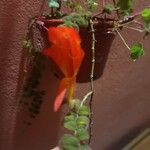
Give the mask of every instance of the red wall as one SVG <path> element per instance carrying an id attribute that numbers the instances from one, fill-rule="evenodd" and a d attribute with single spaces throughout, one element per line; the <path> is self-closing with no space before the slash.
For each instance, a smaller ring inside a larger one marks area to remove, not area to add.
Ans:
<path id="1" fill-rule="evenodd" d="M 32 126 L 28 127 L 23 124 L 23 120 L 28 120 L 27 112 L 23 111 L 17 111 L 20 109 L 17 107 L 18 99 L 18 92 L 20 89 L 24 73 L 23 70 L 24 62 L 24 58 L 22 46 L 22 41 L 24 40 L 27 30 L 27 26 L 29 18 L 37 15 L 41 5 L 40 1 L 29 0 L 31 1 L 17 0 L 1 0 L 0 3 L 0 106 L 1 110 L 0 115 L 0 150 L 47 150 L 53 147 L 57 144 L 60 135 L 62 134 L 63 130 L 60 126 L 62 122 L 62 116 L 65 111 L 63 110 L 57 113 L 52 113 L 52 105 L 56 90 L 59 80 L 53 75 L 53 71 L 51 71 L 51 67 L 45 70 L 41 83 L 42 83 L 41 88 L 46 89 L 47 93 L 44 98 L 44 102 L 42 106 L 40 115 L 36 119 L 32 121 Z M 150 110 L 149 111 L 150 100 L 149 102 L 150 94 L 150 72 L 149 68 L 150 60 L 150 45 L 149 47 L 150 38 L 147 38 L 144 42 L 146 51 L 146 55 L 135 63 L 130 61 L 128 52 L 117 35 L 114 40 L 109 36 L 105 36 L 99 31 L 97 35 L 99 43 L 97 46 L 97 51 L 96 56 L 98 61 L 96 65 L 96 70 L 97 80 L 95 80 L 95 92 L 93 106 L 94 111 L 93 120 L 93 133 L 91 146 L 93 150 L 120 150 L 122 146 L 126 144 L 136 135 L 145 128 L 149 126 Z M 78 83 L 76 91 L 76 96 L 82 98 L 89 89 L 89 83 L 85 79 L 88 71 L 86 67 L 88 63 L 84 62 L 82 69 L 79 75 Z M 137 32 L 130 32 L 124 29 L 122 33 L 125 38 L 130 40 L 128 42 L 130 45 L 132 41 L 138 41 L 143 39 Z M 140 0 L 136 0 L 136 9 L 141 10 L 145 6 L 150 4 L 148 1 Z M 89 39 L 85 38 L 83 45 L 84 49 L 88 51 L 88 45 Z M 52 66 L 52 63 L 46 62 L 48 66 Z M 86 58 L 88 61 L 88 53 Z"/>

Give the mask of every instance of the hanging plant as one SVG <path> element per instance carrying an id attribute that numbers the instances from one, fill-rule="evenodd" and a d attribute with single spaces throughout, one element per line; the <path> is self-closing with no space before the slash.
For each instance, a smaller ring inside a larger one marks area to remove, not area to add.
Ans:
<path id="1" fill-rule="evenodd" d="M 68 101 L 67 103 L 69 110 L 64 118 L 64 122 L 63 126 L 70 131 L 70 134 L 65 134 L 60 140 L 59 144 L 59 148 L 63 150 L 86 150 L 90 149 L 91 134 L 92 124 L 92 106 L 94 90 L 94 80 L 95 58 L 96 36 L 95 37 L 96 29 L 100 26 L 105 28 L 106 35 L 110 33 L 115 35 L 118 34 L 122 41 L 129 51 L 130 57 L 134 61 L 143 56 L 145 52 L 144 51 L 144 47 L 142 43 L 135 42 L 130 47 L 120 32 L 123 28 L 127 28 L 139 32 L 143 33 L 143 38 L 146 38 L 150 33 L 150 8 L 148 7 L 143 10 L 139 12 L 133 13 L 133 0 L 114 0 L 110 3 L 108 3 L 104 0 L 102 2 L 102 8 L 100 11 L 100 5 L 97 0 L 85 0 L 83 5 L 77 1 L 67 0 L 44 0 L 42 4 L 39 16 L 32 18 L 29 23 L 29 29 L 26 40 L 24 43 L 24 47 L 28 52 L 28 53 L 33 60 L 32 76 L 27 80 L 23 95 L 25 98 L 21 101 L 25 104 L 28 104 L 25 100 L 26 97 L 32 97 L 36 103 L 32 103 L 29 109 L 31 117 L 37 117 L 34 115 L 39 113 L 38 109 L 39 109 L 42 102 L 42 96 L 44 95 L 44 91 L 37 91 L 36 89 L 39 84 L 39 82 L 43 68 L 42 58 L 47 57 L 55 62 L 62 72 L 64 76 L 60 81 L 60 82 L 54 103 L 54 108 L 55 113 L 60 108 L 66 94 L 67 92 L 67 97 Z M 84 58 L 84 51 L 81 46 L 81 39 L 80 35 L 78 31 L 83 28 L 88 29 L 91 34 L 91 55 L 91 73 L 89 74 L 91 82 L 90 83 L 91 87 L 90 91 L 86 94 L 83 99 L 74 98 L 74 90 L 76 81 L 76 77 L 80 68 L 82 62 Z M 33 28 L 37 28 L 45 31 L 48 35 L 49 44 L 49 48 L 37 50 L 34 45 L 30 35 Z M 50 8 L 51 12 L 47 14 L 43 13 L 44 4 L 47 3 Z M 63 14 L 61 11 L 61 7 L 62 5 L 67 7 L 69 12 L 68 14 Z M 89 101 L 89 103 L 85 102 Z"/>

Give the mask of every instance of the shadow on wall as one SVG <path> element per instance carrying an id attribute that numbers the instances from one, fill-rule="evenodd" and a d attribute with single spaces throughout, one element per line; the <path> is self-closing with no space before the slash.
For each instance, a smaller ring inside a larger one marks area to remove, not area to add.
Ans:
<path id="1" fill-rule="evenodd" d="M 39 88 L 43 90 L 45 90 L 46 94 L 44 95 L 42 99 L 42 103 L 40 107 L 40 113 L 35 116 L 33 119 L 29 110 L 34 100 L 35 99 L 31 98 L 26 99 L 26 103 L 27 101 L 30 102 L 26 105 L 28 106 L 23 105 L 19 106 L 22 107 L 18 113 L 17 123 L 16 130 L 16 143 L 15 145 L 16 149 L 20 149 L 23 150 L 28 149 L 39 150 L 44 149 L 48 149 L 52 148 L 57 145 L 58 141 L 58 135 L 61 122 L 61 116 L 60 111 L 56 113 L 53 110 L 53 100 L 55 99 L 55 95 L 59 81 L 53 74 L 53 73 L 50 68 L 51 68 L 51 63 L 48 61 L 46 61 L 46 68 L 44 72 L 43 71 L 43 76 L 40 81 L 40 85 Z"/>
<path id="2" fill-rule="evenodd" d="M 121 149 L 128 144 L 142 132 L 146 129 L 149 128 L 149 122 L 144 122 L 143 124 L 137 125 L 138 126 L 131 129 L 130 130 L 127 134 L 123 136 L 120 140 L 115 142 L 107 147 L 106 150 L 119 150 Z"/>
<path id="3" fill-rule="evenodd" d="M 18 114 L 17 124 L 16 131 L 16 149 L 20 149 L 23 150 L 28 149 L 30 150 L 31 148 L 36 150 L 47 149 L 52 148 L 58 144 L 59 130 L 60 130 L 61 120 L 63 114 L 53 112 L 53 101 L 56 95 L 55 94 L 58 86 L 59 80 L 58 78 L 62 78 L 62 74 L 54 63 L 48 60 L 45 61 L 46 67 L 44 73 L 43 71 L 43 76 L 40 82 L 41 84 L 38 89 L 43 89 L 46 91 L 46 95 L 43 98 L 43 102 L 40 113 L 35 119 L 30 119 L 32 124 L 30 127 L 25 126 L 24 121 L 29 121 L 29 107 L 24 106 Z M 111 34 L 107 34 L 105 29 L 97 26 L 96 33 L 96 41 L 97 39 L 96 48 L 96 57 L 95 76 L 94 80 L 100 78 L 103 73 L 104 69 L 107 59 L 110 47 L 115 36 Z M 77 80 L 79 82 L 90 82 L 91 62 L 91 44 L 92 46 L 91 37 L 91 33 L 89 29 L 84 29 L 79 33 L 81 34 L 83 51 L 85 51 L 85 58 L 81 67 Z M 43 41 L 43 39 L 47 39 L 47 33 L 45 36 L 45 32 L 41 32 L 36 30 L 36 32 L 33 32 L 31 36 L 34 40 L 33 43 L 41 43 L 39 50 L 43 50 L 43 47 L 47 47 L 48 41 Z M 20 77 L 18 85 L 18 92 L 23 85 L 21 85 L 23 81 L 24 75 L 23 69 L 25 61 L 25 54 L 23 51 L 22 57 L 22 61 L 20 65 Z M 29 98 L 28 100 L 31 106 L 32 102 L 33 104 L 33 99 Z"/>
<path id="4" fill-rule="evenodd" d="M 30 149 L 35 150 L 48 149 L 52 148 L 57 145 L 58 141 L 58 135 L 61 121 L 61 117 L 60 112 L 55 113 L 53 110 L 53 100 L 55 99 L 57 87 L 59 82 L 58 78 L 54 77 L 53 64 L 49 60 L 45 59 L 43 60 L 45 68 L 43 72 L 42 73 L 42 77 L 40 80 L 40 85 L 34 90 L 45 90 L 46 94 L 40 100 L 40 106 L 35 104 L 35 100 L 38 101 L 32 96 L 26 97 L 24 98 L 20 93 L 25 93 L 22 91 L 24 82 L 26 83 L 24 80 L 28 81 L 30 78 L 32 74 L 30 74 L 32 69 L 32 65 L 26 64 L 26 60 L 27 56 L 24 50 L 23 49 L 22 56 L 22 60 L 20 64 L 20 75 L 18 83 L 18 92 L 17 96 L 21 98 L 22 99 L 23 98 L 23 100 L 19 108 L 17 119 L 15 143 L 15 150 L 17 149 L 22 150 Z M 45 41 L 41 41 L 44 39 L 40 32 L 36 29 L 31 33 L 30 37 L 36 41 L 32 42 L 40 43 L 43 47 Z M 34 114 L 30 112 L 32 104 L 36 107 L 40 107 L 40 110 L 34 110 L 38 113 L 34 116 Z M 27 73 L 24 72 L 24 69 L 27 69 Z"/>
<path id="5" fill-rule="evenodd" d="M 115 35 L 111 33 L 108 34 L 107 31 L 107 29 L 102 25 L 98 26 L 97 25 L 95 32 L 96 41 L 95 52 L 95 65 L 94 80 L 98 79 L 102 76 L 108 56 L 110 48 L 115 37 Z M 92 42 L 92 36 L 90 30 L 91 29 L 84 29 L 79 33 L 81 34 L 82 42 L 82 47 L 85 52 L 85 57 L 78 75 L 77 81 L 80 82 L 90 82 L 91 65 L 93 64 L 91 63 L 92 57 L 92 52 L 91 48 Z"/>

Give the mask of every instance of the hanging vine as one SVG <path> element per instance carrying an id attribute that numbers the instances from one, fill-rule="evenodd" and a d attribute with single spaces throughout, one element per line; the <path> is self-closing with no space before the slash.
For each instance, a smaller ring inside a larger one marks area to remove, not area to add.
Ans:
<path id="1" fill-rule="evenodd" d="M 92 135 L 92 121 L 93 111 L 92 104 L 93 106 L 94 84 L 95 54 L 96 48 L 96 38 L 95 36 L 97 25 L 101 24 L 107 28 L 106 32 L 107 32 L 119 35 L 122 41 L 129 51 L 130 56 L 131 60 L 135 61 L 139 58 L 144 55 L 144 47 L 142 43 L 134 43 L 130 47 L 127 42 L 121 33 L 122 28 L 127 28 L 139 32 L 144 33 L 143 38 L 146 38 L 150 33 L 150 10 L 149 6 L 145 8 L 139 12 L 133 13 L 133 0 L 114 0 L 110 3 L 104 0 L 102 2 L 102 10 L 99 10 L 99 5 L 97 0 L 86 0 L 83 6 L 79 1 L 65 0 L 43 0 L 41 6 L 40 10 L 39 15 L 31 19 L 29 25 L 29 30 L 27 36 L 27 38 L 24 43 L 24 47 L 28 52 L 33 59 L 33 66 L 32 70 L 31 75 L 27 81 L 24 90 L 22 103 L 29 106 L 30 117 L 35 118 L 39 112 L 40 106 L 42 102 L 42 96 L 46 93 L 43 91 L 36 90 L 39 84 L 39 82 L 44 65 L 42 60 L 44 59 L 43 52 L 36 49 L 33 43 L 30 32 L 33 28 L 33 26 L 46 31 L 44 32 L 49 32 L 50 30 L 49 26 L 54 26 L 55 28 L 64 27 L 68 27 L 64 30 L 68 30 L 74 28 L 75 31 L 81 28 L 88 28 L 90 29 L 92 45 L 91 46 L 91 52 L 92 58 L 91 62 L 90 85 L 90 91 L 81 100 L 72 98 L 70 102 L 68 103 L 69 111 L 64 118 L 64 127 L 70 131 L 70 134 L 65 134 L 60 140 L 59 145 L 60 149 L 65 150 L 87 150 L 91 148 L 89 146 L 91 141 Z M 61 6 L 64 5 L 68 7 L 69 14 L 63 14 L 61 11 Z M 46 2 L 50 8 L 50 13 L 44 13 L 44 6 Z M 28 97 L 32 98 L 33 100 L 30 105 L 25 99 Z M 56 49 L 59 47 L 50 38 L 50 42 L 52 42 Z M 63 96 L 61 94 L 61 101 L 59 98 L 59 106 L 62 102 Z M 47 57 L 49 53 L 47 50 Z M 87 104 L 88 99 L 89 103 Z"/>

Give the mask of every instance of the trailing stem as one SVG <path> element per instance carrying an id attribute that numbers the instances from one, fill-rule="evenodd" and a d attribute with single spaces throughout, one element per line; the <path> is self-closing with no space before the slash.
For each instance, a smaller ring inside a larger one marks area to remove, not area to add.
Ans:
<path id="1" fill-rule="evenodd" d="M 130 49 L 130 48 L 125 40 L 117 29 L 115 29 L 115 30 L 123 42 L 125 46 L 126 46 L 129 51 Z"/>
<path id="2" fill-rule="evenodd" d="M 129 26 L 125 26 L 124 24 L 123 28 L 124 27 L 131 30 L 137 31 L 141 33 L 145 31 L 144 30 L 137 28 L 136 28 Z"/>
<path id="3" fill-rule="evenodd" d="M 91 72 L 90 76 L 91 82 L 91 92 L 90 96 L 91 95 L 89 104 L 90 108 L 90 113 L 89 128 L 89 132 L 90 136 L 89 139 L 89 145 L 91 141 L 92 131 L 92 117 L 93 113 L 92 104 L 93 100 L 94 88 L 94 77 L 95 63 L 95 48 L 96 42 L 95 33 L 94 24 L 91 18 L 90 20 L 90 24 L 92 36 L 92 48 L 91 46 L 92 54 L 92 61 Z"/>

